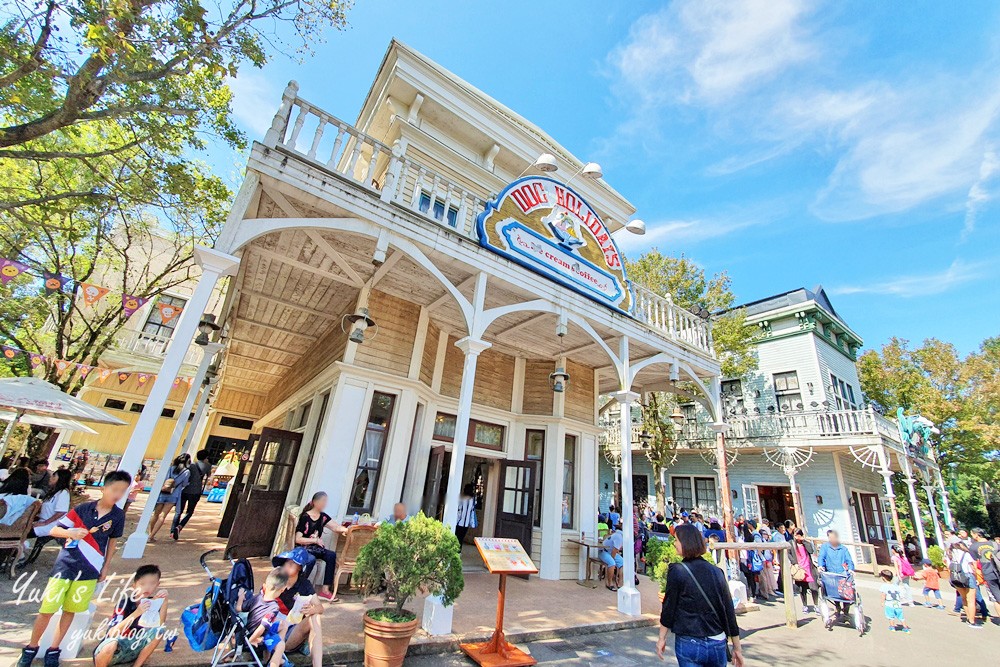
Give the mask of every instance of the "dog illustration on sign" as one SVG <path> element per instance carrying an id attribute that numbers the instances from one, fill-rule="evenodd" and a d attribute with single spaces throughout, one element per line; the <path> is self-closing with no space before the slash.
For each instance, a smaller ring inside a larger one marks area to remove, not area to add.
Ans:
<path id="1" fill-rule="evenodd" d="M 559 245 L 571 252 L 586 244 L 580 233 L 579 224 L 567 211 L 554 206 L 550 214 L 542 218 L 542 222 L 551 229 Z"/>

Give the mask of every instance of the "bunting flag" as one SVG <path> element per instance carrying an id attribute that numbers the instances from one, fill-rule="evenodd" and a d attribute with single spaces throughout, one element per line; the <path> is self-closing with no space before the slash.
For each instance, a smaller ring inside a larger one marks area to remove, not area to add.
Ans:
<path id="1" fill-rule="evenodd" d="M 95 368 L 98 372 L 98 378 L 99 382 L 103 383 L 112 373 L 112 369 L 99 368 Z"/>
<path id="2" fill-rule="evenodd" d="M 118 372 L 118 379 L 120 384 L 123 384 L 128 381 L 128 380 L 132 373 L 124 372 Z"/>
<path id="3" fill-rule="evenodd" d="M 122 307 L 126 318 L 128 318 L 148 301 L 149 299 L 129 294 L 123 294 L 122 301 Z"/>
<path id="4" fill-rule="evenodd" d="M 145 373 L 138 373 L 137 379 L 139 386 L 144 386 L 150 379 L 152 375 Z"/>
<path id="5" fill-rule="evenodd" d="M 50 295 L 62 292 L 67 284 L 72 281 L 70 278 L 59 273 L 54 273 L 46 271 L 43 271 L 43 278 L 45 291 L 46 295 Z"/>
<path id="6" fill-rule="evenodd" d="M 76 367 L 81 378 L 86 379 L 90 372 L 94 371 L 94 367 L 89 365 L 83 364 L 76 364 Z"/>
<path id="7" fill-rule="evenodd" d="M 4 345 L 2 348 L 2 352 L 4 357 L 9 360 L 13 360 L 20 355 L 22 351 L 20 349 Z"/>
<path id="8" fill-rule="evenodd" d="M 183 379 L 180 377 L 176 377 L 173 382 L 172 384 L 174 388 L 178 387 Z"/>
<path id="9" fill-rule="evenodd" d="M 167 323 L 179 316 L 183 309 L 171 304 L 157 303 L 162 322 Z"/>
<path id="10" fill-rule="evenodd" d="M 110 289 L 93 284 L 87 283 L 80 283 L 81 293 L 87 306 L 92 306 L 98 302 L 103 297 L 110 292 Z"/>
<path id="11" fill-rule="evenodd" d="M 55 362 L 56 369 L 58 374 L 61 375 L 71 366 L 71 362 L 61 359 L 57 359 Z"/>
<path id="12" fill-rule="evenodd" d="M 30 361 L 32 369 L 35 369 L 44 364 L 46 359 L 45 355 L 37 354 L 32 354 L 30 357 Z"/>
<path id="13" fill-rule="evenodd" d="M 189 387 L 189 389 L 192 385 L 193 387 L 194 379 L 193 377 L 189 377 L 185 379 Z"/>
<path id="14" fill-rule="evenodd" d="M 11 280 L 28 270 L 28 266 L 15 260 L 3 258 L 0 262 L 0 280 L 4 286 Z"/>

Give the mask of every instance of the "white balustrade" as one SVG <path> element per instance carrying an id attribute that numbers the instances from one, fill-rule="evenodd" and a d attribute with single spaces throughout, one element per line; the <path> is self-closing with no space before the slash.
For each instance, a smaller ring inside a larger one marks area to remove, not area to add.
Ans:
<path id="1" fill-rule="evenodd" d="M 632 287 L 635 303 L 633 313 L 636 318 L 670 338 L 683 342 L 702 351 L 713 353 L 709 322 L 676 305 L 669 296 L 663 296 L 634 283 Z"/>
<path id="2" fill-rule="evenodd" d="M 139 357 L 158 359 L 163 359 L 170 340 L 169 337 L 136 330 L 123 330 L 117 336 L 113 347 L 118 351 L 133 354 Z M 192 344 L 186 353 L 183 363 L 196 365 L 201 360 L 201 352 L 199 347 Z"/>

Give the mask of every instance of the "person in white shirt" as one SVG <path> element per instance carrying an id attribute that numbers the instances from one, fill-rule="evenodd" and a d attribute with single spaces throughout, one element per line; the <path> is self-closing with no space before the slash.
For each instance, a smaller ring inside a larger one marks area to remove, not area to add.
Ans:
<path id="1" fill-rule="evenodd" d="M 469 530 L 478 527 L 478 521 L 476 513 L 476 501 L 474 497 L 474 488 L 472 484 L 466 484 L 460 498 L 455 532 L 460 545 L 460 550 L 464 545 L 464 540 L 466 535 Z"/>
<path id="2" fill-rule="evenodd" d="M 600 559 L 605 566 L 606 576 L 606 587 L 612 591 L 617 591 L 621 587 L 624 561 L 623 556 L 623 536 L 620 523 L 619 522 L 605 539 L 603 543 L 604 549 L 599 552 Z"/>
<path id="3" fill-rule="evenodd" d="M 58 469 L 51 477 L 49 486 L 42 497 L 42 506 L 32 527 L 32 535 L 36 537 L 47 537 L 58 521 L 69 511 L 71 498 L 70 489 L 72 481 L 72 475 L 68 469 Z"/>

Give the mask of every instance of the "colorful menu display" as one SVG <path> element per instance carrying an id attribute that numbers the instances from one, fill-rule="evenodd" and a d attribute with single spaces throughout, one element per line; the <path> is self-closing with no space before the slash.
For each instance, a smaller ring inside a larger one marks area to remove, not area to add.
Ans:
<path id="1" fill-rule="evenodd" d="M 476 537 L 475 543 L 488 570 L 492 574 L 535 574 L 539 571 L 521 544 L 517 539 L 507 538 L 488 538 Z"/>

